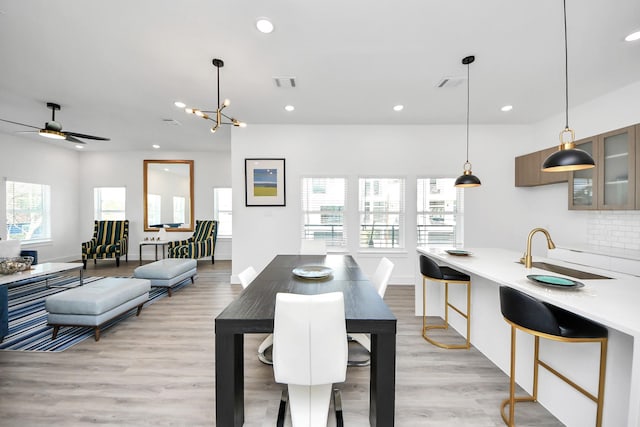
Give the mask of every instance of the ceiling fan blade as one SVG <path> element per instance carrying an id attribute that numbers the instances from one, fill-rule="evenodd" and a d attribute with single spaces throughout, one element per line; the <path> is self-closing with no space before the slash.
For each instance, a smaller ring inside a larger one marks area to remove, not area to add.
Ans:
<path id="1" fill-rule="evenodd" d="M 86 144 L 86 142 L 78 139 L 73 136 L 66 134 L 65 137 L 66 141 L 81 144 Z"/>
<path id="2" fill-rule="evenodd" d="M 91 135 L 83 134 L 75 132 L 63 131 L 64 134 L 69 135 L 75 137 L 88 139 L 105 141 L 109 141 L 110 139 L 111 138 L 100 137 Z"/>
<path id="3" fill-rule="evenodd" d="M 5 122 L 19 125 L 29 127 L 36 129 L 40 129 L 40 127 L 38 126 L 34 126 L 26 124 L 13 121 L 2 119 L 0 119 L 0 121 L 1 121 Z"/>

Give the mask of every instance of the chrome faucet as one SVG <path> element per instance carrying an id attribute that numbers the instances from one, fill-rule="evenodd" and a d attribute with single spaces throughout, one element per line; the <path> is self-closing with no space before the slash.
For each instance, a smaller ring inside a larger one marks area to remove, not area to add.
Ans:
<path id="1" fill-rule="evenodd" d="M 542 228 L 534 228 L 529 234 L 527 240 L 526 252 L 520 260 L 520 263 L 524 264 L 526 268 L 532 268 L 532 261 L 531 246 L 532 238 L 535 233 L 540 232 L 544 233 L 546 237 L 549 250 L 550 249 L 555 249 L 555 245 L 551 238 L 549 233 L 546 229 Z"/>

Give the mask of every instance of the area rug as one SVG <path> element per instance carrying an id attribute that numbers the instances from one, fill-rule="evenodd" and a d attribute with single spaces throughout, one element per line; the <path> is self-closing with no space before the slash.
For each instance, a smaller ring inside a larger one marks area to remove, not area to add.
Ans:
<path id="1" fill-rule="evenodd" d="M 61 286 L 72 287 L 80 285 L 78 276 L 62 276 L 49 277 L 48 282 L 42 279 L 35 279 L 11 285 L 8 290 L 9 297 L 8 305 L 9 329 L 8 334 L 0 345 L 0 350 L 43 351 L 62 351 L 94 335 L 93 328 L 85 327 L 61 327 L 55 340 L 52 340 L 52 327 L 47 326 L 47 313 L 45 309 L 45 300 L 48 296 L 67 290 Z M 167 295 L 167 288 L 151 288 L 149 300 L 145 305 L 151 304 Z M 117 323 L 135 314 L 136 310 L 131 311 L 103 325 L 101 331 L 105 330 Z M 84 277 L 83 284 L 87 284 L 101 279 L 103 277 Z M 190 283 L 190 279 L 187 279 L 174 287 L 174 291 Z"/>

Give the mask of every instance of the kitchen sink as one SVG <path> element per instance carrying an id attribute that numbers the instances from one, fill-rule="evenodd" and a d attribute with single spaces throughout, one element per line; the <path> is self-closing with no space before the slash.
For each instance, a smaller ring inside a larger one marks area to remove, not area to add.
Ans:
<path id="1" fill-rule="evenodd" d="M 578 279 L 587 280 L 610 279 L 612 278 L 588 272 L 577 270 L 570 268 L 544 262 L 533 262 L 532 267 L 541 269 L 564 275 Z"/>

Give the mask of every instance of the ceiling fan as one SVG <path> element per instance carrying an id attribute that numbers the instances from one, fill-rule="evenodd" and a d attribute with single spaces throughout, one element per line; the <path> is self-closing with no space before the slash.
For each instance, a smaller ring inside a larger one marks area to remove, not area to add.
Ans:
<path id="1" fill-rule="evenodd" d="M 81 138 L 95 140 L 106 141 L 110 140 L 109 138 L 101 137 L 63 130 L 61 124 L 55 120 L 55 112 L 61 109 L 61 105 L 51 102 L 47 102 L 47 108 L 52 109 L 52 115 L 51 120 L 46 122 L 44 128 L 39 127 L 13 121 L 2 119 L 0 121 L 11 123 L 36 129 L 38 130 L 39 135 L 53 139 L 65 140 L 73 143 L 86 144 L 86 142 L 77 138 Z M 26 131 L 29 132 L 37 132 L 35 131 Z"/>

